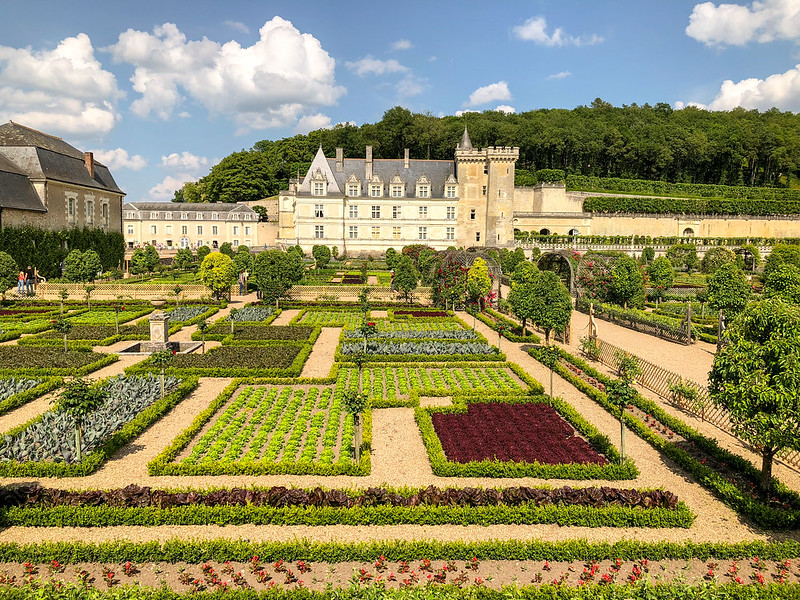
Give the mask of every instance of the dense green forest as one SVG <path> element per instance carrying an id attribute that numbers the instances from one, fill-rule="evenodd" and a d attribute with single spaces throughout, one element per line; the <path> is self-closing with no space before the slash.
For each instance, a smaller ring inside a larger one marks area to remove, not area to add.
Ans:
<path id="1" fill-rule="evenodd" d="M 320 143 L 327 156 L 332 157 L 336 147 L 344 147 L 345 157 L 363 157 L 366 145 L 373 145 L 374 158 L 402 158 L 404 148 L 410 148 L 412 158 L 451 160 L 466 124 L 474 146 L 519 146 L 518 183 L 529 183 L 528 173 L 541 169 L 562 169 L 569 175 L 656 180 L 686 183 L 786 187 L 800 171 L 800 115 L 775 109 L 763 112 L 741 109 L 713 112 L 692 107 L 676 110 L 664 103 L 616 107 L 597 98 L 591 105 L 571 109 L 539 109 L 511 115 L 496 111 L 441 117 L 396 107 L 386 111 L 379 122 L 360 125 L 341 125 L 275 141 L 257 141 L 251 149 L 229 155 L 200 180 L 176 192 L 176 201 L 216 201 L 231 202 L 260 199 L 287 187 L 289 178 L 304 174 Z"/>

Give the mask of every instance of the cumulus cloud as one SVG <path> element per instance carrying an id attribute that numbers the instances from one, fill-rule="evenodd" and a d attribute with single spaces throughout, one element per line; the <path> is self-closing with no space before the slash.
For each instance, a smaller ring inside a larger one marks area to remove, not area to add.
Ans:
<path id="1" fill-rule="evenodd" d="M 158 201 L 171 200 L 174 196 L 174 192 L 179 189 L 187 182 L 196 180 L 196 178 L 186 172 L 175 176 L 166 176 L 163 181 L 150 188 L 148 194 L 150 199 Z"/>
<path id="2" fill-rule="evenodd" d="M 184 100 L 184 94 L 206 107 L 210 112 L 230 116 L 239 127 L 238 134 L 257 129 L 291 125 L 312 108 L 334 104 L 346 90 L 334 82 L 335 61 L 312 35 L 300 33 L 291 22 L 276 16 L 259 29 L 259 40 L 245 48 L 234 40 L 223 44 L 205 38 L 188 41 L 175 24 L 168 23 L 155 27 L 151 33 L 129 29 L 120 35 L 117 43 L 109 48 L 115 61 L 129 63 L 135 67 L 132 80 L 134 90 L 141 96 L 131 104 L 131 111 L 142 117 L 154 116 L 167 120 Z"/>
<path id="3" fill-rule="evenodd" d="M 82 137 L 102 136 L 112 129 L 119 117 L 115 105 L 121 95 L 114 74 L 103 69 L 95 57 L 92 42 L 86 34 L 81 33 L 74 37 L 65 38 L 52 50 L 19 49 L 0 45 L 0 121 L 13 120 L 25 125 L 50 132 Z"/>
<path id="4" fill-rule="evenodd" d="M 522 25 L 515 26 L 512 29 L 513 34 L 519 39 L 525 41 L 531 41 L 536 44 L 551 47 L 559 47 L 568 45 L 581 46 L 594 45 L 603 42 L 604 38 L 595 34 L 588 36 L 575 36 L 567 35 L 562 28 L 558 27 L 554 30 L 552 34 L 547 34 L 547 26 L 546 19 L 542 16 L 538 16 L 527 19 Z"/>
<path id="5" fill-rule="evenodd" d="M 423 92 L 424 90 L 426 80 L 408 74 L 395 85 L 395 90 L 399 96 L 405 97 L 417 95 Z"/>
<path id="6" fill-rule="evenodd" d="M 250 30 L 248 26 L 242 22 L 230 20 L 227 20 L 222 23 L 230 28 L 245 34 L 249 34 Z"/>
<path id="7" fill-rule="evenodd" d="M 512 99 L 511 93 L 505 80 L 477 88 L 470 96 L 468 102 L 465 103 L 465 106 L 475 106 L 495 101 L 506 101 Z"/>
<path id="8" fill-rule="evenodd" d="M 765 79 L 751 78 L 735 82 L 728 80 L 724 81 L 717 96 L 706 106 L 711 110 L 729 110 L 739 106 L 749 109 L 767 110 L 772 107 L 776 107 L 782 110 L 796 112 L 800 111 L 800 63 L 793 68 L 783 73 L 771 75 Z M 696 103 L 691 104 L 702 106 Z"/>
<path id="9" fill-rule="evenodd" d="M 455 111 L 455 116 L 461 116 L 468 113 L 476 113 L 481 111 L 479 111 L 466 109 L 464 110 L 459 110 Z M 439 116 L 443 116 L 445 115 L 441 112 Z"/>
<path id="10" fill-rule="evenodd" d="M 571 76 L 571 72 L 567 71 L 563 71 L 553 74 L 552 74 L 546 77 L 547 80 L 554 80 L 563 79 L 568 77 Z"/>
<path id="11" fill-rule="evenodd" d="M 126 169 L 134 171 L 138 171 L 147 166 L 147 160 L 139 154 L 131 155 L 123 148 L 117 148 L 108 150 L 100 149 L 93 151 L 94 156 L 97 161 L 105 165 L 112 171 L 120 169 Z"/>
<path id="12" fill-rule="evenodd" d="M 511 106 L 507 105 L 499 105 L 493 110 L 500 112 L 506 113 L 507 114 L 511 114 L 515 113 L 515 108 Z"/>
<path id="13" fill-rule="evenodd" d="M 388 73 L 408 72 L 408 68 L 399 63 L 397 60 L 392 59 L 384 61 L 368 55 L 364 58 L 357 61 L 349 62 L 345 63 L 346 67 L 361 77 L 368 75 L 382 75 Z"/>
<path id="14" fill-rule="evenodd" d="M 332 127 L 330 117 L 320 113 L 302 116 L 295 127 L 294 133 L 299 134 L 305 134 L 318 129 L 328 129 Z"/>
<path id="15" fill-rule="evenodd" d="M 752 41 L 764 43 L 780 39 L 789 40 L 800 40 L 800 4 L 795 0 L 765 0 L 752 2 L 749 7 L 737 4 L 723 4 L 715 5 L 712 1 L 696 4 L 690 17 L 690 22 L 685 31 L 687 35 L 709 46 L 736 45 L 740 46 Z"/>
<path id="16" fill-rule="evenodd" d="M 195 155 L 187 151 L 180 153 L 172 153 L 168 155 L 161 155 L 162 167 L 173 169 L 181 169 L 194 172 L 208 167 L 210 163 L 209 159 L 205 157 Z"/>
<path id="17" fill-rule="evenodd" d="M 409 40 L 405 39 L 400 39 L 393 43 L 390 47 L 394 50 L 407 50 L 413 47 L 413 44 Z"/>

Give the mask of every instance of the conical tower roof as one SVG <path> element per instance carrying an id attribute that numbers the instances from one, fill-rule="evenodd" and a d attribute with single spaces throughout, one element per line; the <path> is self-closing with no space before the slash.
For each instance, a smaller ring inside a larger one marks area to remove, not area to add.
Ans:
<path id="1" fill-rule="evenodd" d="M 458 146 L 458 149 L 473 149 L 470 137 L 468 133 L 467 127 L 465 126 L 464 132 L 461 140 Z"/>

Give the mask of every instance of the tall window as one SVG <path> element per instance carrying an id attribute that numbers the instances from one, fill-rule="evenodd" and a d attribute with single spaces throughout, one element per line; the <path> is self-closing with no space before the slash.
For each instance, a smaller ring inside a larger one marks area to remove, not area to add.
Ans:
<path id="1" fill-rule="evenodd" d="M 480 232 L 476 232 L 475 239 L 476 242 L 480 242 L 481 238 L 481 234 Z"/>
<path id="2" fill-rule="evenodd" d="M 371 229 L 371 238 L 374 240 L 380 239 L 380 227 L 378 226 L 372 226 Z"/>
<path id="3" fill-rule="evenodd" d="M 476 209 L 471 209 L 470 212 L 470 218 L 471 220 L 475 220 L 476 218 Z"/>
<path id="4" fill-rule="evenodd" d="M 349 218 L 353 219 L 358 218 L 358 205 L 350 205 L 349 208 Z"/>
<path id="5" fill-rule="evenodd" d="M 218 226 L 212 226 L 212 233 L 213 235 L 217 235 L 218 233 Z"/>
<path id="6" fill-rule="evenodd" d="M 153 235 L 157 234 L 157 227 L 158 226 L 154 225 L 152 226 L 151 227 L 151 234 Z"/>
<path id="7" fill-rule="evenodd" d="M 402 211 L 402 207 L 400 206 L 393 206 L 392 209 L 392 218 L 395 219 L 401 218 Z"/>
<path id="8" fill-rule="evenodd" d="M 166 225 L 165 228 L 165 232 L 167 235 L 171 235 L 172 233 L 172 226 L 170 225 Z"/>
<path id="9" fill-rule="evenodd" d="M 86 221 L 87 225 L 94 225 L 94 200 L 86 200 Z"/>
<path id="10" fill-rule="evenodd" d="M 314 182 L 313 185 L 313 195 L 316 196 L 320 196 L 324 195 L 325 189 L 325 183 L 323 182 Z"/>
<path id="11" fill-rule="evenodd" d="M 103 225 L 107 227 L 109 224 L 109 206 L 106 202 L 101 205 L 101 214 L 103 222 Z"/>
<path id="12" fill-rule="evenodd" d="M 320 239 L 324 238 L 324 226 L 322 225 L 315 225 L 315 231 L 314 229 L 316 239 Z"/>
<path id="13" fill-rule="evenodd" d="M 315 218 L 324 218 L 324 206 L 321 204 L 315 204 L 314 207 L 314 214 Z"/>
<path id="14" fill-rule="evenodd" d="M 396 240 L 398 240 L 402 238 L 402 228 L 400 227 L 393 227 L 392 230 L 392 238 Z"/>
<path id="15" fill-rule="evenodd" d="M 233 229 L 233 233 L 234 235 L 238 235 L 239 233 L 239 226 L 234 226 Z"/>
<path id="16" fill-rule="evenodd" d="M 249 226 L 245 226 L 244 231 L 245 229 L 245 235 L 251 235 L 251 227 Z"/>
<path id="17" fill-rule="evenodd" d="M 371 210 L 372 217 L 373 219 L 377 219 L 381 218 L 381 207 L 378 205 L 372 205 Z"/>
<path id="18" fill-rule="evenodd" d="M 421 240 L 427 240 L 427 230 L 428 228 L 424 226 L 420 227 L 418 227 L 418 239 Z"/>
<path id="19" fill-rule="evenodd" d="M 428 207 L 426 206 L 420 206 L 418 209 L 418 215 L 420 219 L 427 219 L 428 217 Z"/>
<path id="20" fill-rule="evenodd" d="M 127 228 L 127 231 L 128 235 L 133 235 L 134 231 L 134 227 L 131 225 L 130 224 Z"/>
<path id="21" fill-rule="evenodd" d="M 447 207 L 446 210 L 446 219 L 449 220 L 455 220 L 455 214 L 456 210 L 455 207 Z"/>
<path id="22" fill-rule="evenodd" d="M 196 212 L 195 215 L 195 219 L 198 220 L 203 220 L 203 213 L 201 212 Z"/>
<path id="23" fill-rule="evenodd" d="M 381 197 L 383 188 L 382 184 L 370 184 L 369 188 L 370 190 L 370 196 L 373 197 Z"/>
<path id="24" fill-rule="evenodd" d="M 349 233 L 349 239 L 357 239 L 358 237 L 358 226 L 354 226 L 350 225 L 348 233 Z"/>
<path id="25" fill-rule="evenodd" d="M 446 230 L 446 239 L 449 240 L 454 240 L 455 238 L 455 228 L 453 227 L 447 227 Z"/>
<path id="26" fill-rule="evenodd" d="M 181 226 L 181 234 L 184 235 L 188 234 L 188 226 Z"/>
<path id="27" fill-rule="evenodd" d="M 450 184 L 446 186 L 445 193 L 445 197 L 448 198 L 455 198 L 456 196 L 456 186 Z"/>
<path id="28" fill-rule="evenodd" d="M 198 235 L 202 235 L 203 233 L 203 227 L 201 226 L 197 226 L 197 233 Z"/>
<path id="29" fill-rule="evenodd" d="M 417 197 L 422 198 L 429 198 L 430 196 L 430 187 L 427 185 L 418 185 L 417 188 Z"/>
<path id="30" fill-rule="evenodd" d="M 359 184 L 358 184 L 350 183 L 352 184 L 348 184 L 348 195 L 351 196 L 359 196 L 360 188 Z"/>

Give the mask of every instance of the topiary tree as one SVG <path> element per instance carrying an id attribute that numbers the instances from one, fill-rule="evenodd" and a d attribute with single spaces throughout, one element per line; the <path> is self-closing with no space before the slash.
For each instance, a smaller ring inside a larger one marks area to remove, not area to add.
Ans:
<path id="1" fill-rule="evenodd" d="M 196 253 L 198 262 L 201 263 L 211 252 L 210 248 L 206 245 L 202 245 L 197 249 Z"/>
<path id="2" fill-rule="evenodd" d="M 772 249 L 769 255 L 766 259 L 763 274 L 766 279 L 771 272 L 775 270 L 784 263 L 794 265 L 800 268 L 800 245 L 788 244 L 776 244 Z"/>
<path id="3" fill-rule="evenodd" d="M 83 252 L 77 250 L 71 250 L 64 259 L 64 267 L 63 276 L 67 281 L 74 282 L 85 281 L 84 277 L 82 261 Z M 140 255 L 144 256 L 143 251 Z M 133 260 L 136 254 L 135 250 Z"/>
<path id="4" fill-rule="evenodd" d="M 765 502 L 769 500 L 773 486 L 772 467 L 774 456 L 785 448 L 800 450 L 800 388 L 797 384 L 800 379 L 800 308 L 786 303 L 778 297 L 751 303 L 733 322 L 728 330 L 728 344 L 717 353 L 709 377 L 709 391 L 714 404 L 728 409 L 735 434 L 760 449 L 762 458 L 761 495 Z"/>
<path id="5" fill-rule="evenodd" d="M 541 271 L 531 285 L 532 303 L 532 309 L 529 320 L 545 332 L 545 344 L 549 346 L 551 330 L 559 333 L 564 331 L 569 324 L 572 310 L 572 304 L 569 291 L 555 272 L 549 271 Z"/>
<path id="6" fill-rule="evenodd" d="M 685 269 L 689 273 L 697 269 L 699 263 L 695 244 L 683 243 L 671 246 L 667 251 L 666 255 L 670 260 L 673 266 L 678 269 Z"/>
<path id="7" fill-rule="evenodd" d="M 744 309 L 751 295 L 751 287 L 744 274 L 736 264 L 725 264 L 718 268 L 712 277 L 708 280 L 707 293 L 709 306 L 715 310 L 721 311 L 727 320 L 731 320 Z"/>
<path id="8" fill-rule="evenodd" d="M 624 463 L 626 454 L 625 443 L 625 431 L 624 414 L 625 408 L 635 400 L 636 392 L 629 382 L 621 378 L 608 383 L 606 387 L 606 393 L 609 401 L 614 405 L 618 407 L 618 415 L 620 426 L 620 455 L 621 463 Z"/>
<path id="9" fill-rule="evenodd" d="M 291 261 L 288 254 L 279 250 L 268 250 L 261 252 L 255 257 L 252 274 L 262 294 L 262 300 L 269 303 L 278 301 L 291 286 L 293 282 L 291 272 Z M 294 252 L 291 256 L 297 256 Z"/>
<path id="10" fill-rule="evenodd" d="M 653 261 L 648 267 L 648 276 L 651 287 L 651 294 L 658 301 L 662 299 L 665 294 L 672 286 L 674 282 L 675 275 L 673 267 L 669 259 L 665 256 L 661 256 Z"/>
<path id="11" fill-rule="evenodd" d="M 385 256 L 385 260 L 386 264 L 389 269 L 395 269 L 400 256 L 398 252 L 393 248 L 391 247 L 386 250 Z"/>
<path id="12" fill-rule="evenodd" d="M 790 264 L 782 264 L 767 276 L 763 291 L 764 297 L 769 298 L 777 297 L 782 299 L 789 303 L 800 304 L 800 268 Z"/>
<path id="13" fill-rule="evenodd" d="M 129 272 L 133 275 L 140 275 L 148 272 L 148 259 L 144 250 L 138 247 L 132 254 L 129 265 Z M 65 264 L 65 278 L 66 276 L 66 261 Z"/>
<path id="14" fill-rule="evenodd" d="M 491 280 L 485 260 L 479 257 L 475 259 L 467 275 L 467 294 L 473 302 L 478 304 L 478 310 L 482 310 L 484 298 L 488 295 L 491 290 Z"/>
<path id="15" fill-rule="evenodd" d="M 611 280 L 609 286 L 609 299 L 613 302 L 626 308 L 630 304 L 637 307 L 643 305 L 644 297 L 644 277 L 636 260 L 627 255 L 620 255 L 616 261 L 611 271 Z"/>
<path id="16" fill-rule="evenodd" d="M 703 257 L 700 264 L 701 271 L 705 274 L 713 274 L 721 266 L 725 264 L 734 264 L 738 261 L 736 255 L 733 251 L 723 247 L 715 247 L 708 250 Z"/>
<path id="17" fill-rule="evenodd" d="M 233 261 L 237 274 L 240 274 L 246 271 L 251 273 L 253 265 L 253 258 L 249 252 L 237 252 L 233 257 Z"/>
<path id="18" fill-rule="evenodd" d="M 648 264 L 652 263 L 655 258 L 655 250 L 652 246 L 648 246 L 643 249 L 641 259 L 644 264 Z"/>
<path id="19" fill-rule="evenodd" d="M 19 269 L 15 260 L 6 252 L 0 251 L 0 287 L 3 291 L 0 291 L 3 301 L 5 301 L 5 297 L 6 291 L 16 285 Z"/>
<path id="20" fill-rule="evenodd" d="M 228 257 L 233 258 L 234 254 L 232 243 L 226 242 L 220 246 L 219 251 L 221 253 L 228 256 Z"/>
<path id="21" fill-rule="evenodd" d="M 98 253 L 93 250 L 86 250 L 81 257 L 82 263 L 81 280 L 84 281 L 93 282 L 102 270 L 102 262 Z"/>
<path id="22" fill-rule="evenodd" d="M 202 283 L 210 289 L 215 298 L 220 299 L 229 292 L 230 288 L 236 281 L 237 276 L 232 259 L 228 256 L 218 252 L 208 254 L 201 264 L 199 275 Z"/>
<path id="23" fill-rule="evenodd" d="M 107 394 L 104 389 L 98 386 L 92 386 L 80 378 L 66 382 L 63 390 L 58 399 L 58 409 L 71 415 L 75 424 L 76 461 L 80 463 L 82 456 L 83 434 L 82 427 L 87 417 L 104 405 Z"/>
<path id="24" fill-rule="evenodd" d="M 194 258 L 192 252 L 189 248 L 181 248 L 176 254 L 174 258 L 172 263 L 173 267 L 180 270 L 184 270 L 189 269 L 192 265 Z"/>
<path id="25" fill-rule="evenodd" d="M 160 263 L 160 258 L 158 250 L 152 245 L 147 245 L 144 251 L 146 258 L 147 272 L 155 272 Z"/>
<path id="26" fill-rule="evenodd" d="M 402 256 L 397 264 L 395 271 L 395 285 L 396 289 L 403 293 L 406 300 L 409 300 L 411 292 L 417 287 L 419 276 L 414 266 L 412 259 L 408 256 Z"/>
<path id="27" fill-rule="evenodd" d="M 286 254 L 288 267 L 288 277 L 291 283 L 297 283 L 301 281 L 305 274 L 305 264 L 303 260 L 303 254 L 298 245 L 290 248 L 291 251 L 287 250 Z"/>
<path id="28" fill-rule="evenodd" d="M 88 283 L 83 285 L 83 288 L 85 292 L 87 304 L 87 308 L 91 309 L 90 308 L 90 300 L 92 292 L 96 289 L 96 286 Z"/>
<path id="29" fill-rule="evenodd" d="M 316 269 L 324 269 L 331 260 L 331 254 L 330 250 L 327 246 L 321 245 L 314 245 L 312 248 L 312 255 L 316 262 Z"/>
<path id="30" fill-rule="evenodd" d="M 533 263 L 525 261 L 518 264 L 514 270 L 511 280 L 511 288 L 507 300 L 513 313 L 521 320 L 523 336 L 527 335 L 526 323 L 533 315 L 535 310 L 534 303 L 534 284 L 539 274 L 537 267 Z"/>

